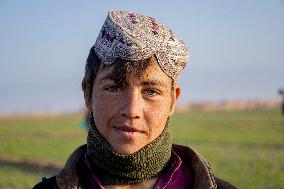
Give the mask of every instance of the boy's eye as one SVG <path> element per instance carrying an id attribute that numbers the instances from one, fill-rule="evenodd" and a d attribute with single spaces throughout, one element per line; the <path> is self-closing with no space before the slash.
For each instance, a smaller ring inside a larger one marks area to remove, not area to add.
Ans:
<path id="1" fill-rule="evenodd" d="M 157 90 L 153 89 L 149 89 L 145 90 L 145 93 L 150 96 L 155 96 L 160 94 Z"/>
<path id="2" fill-rule="evenodd" d="M 103 89 L 110 92 L 117 92 L 121 89 L 116 85 L 110 85 L 112 86 L 108 86 Z"/>

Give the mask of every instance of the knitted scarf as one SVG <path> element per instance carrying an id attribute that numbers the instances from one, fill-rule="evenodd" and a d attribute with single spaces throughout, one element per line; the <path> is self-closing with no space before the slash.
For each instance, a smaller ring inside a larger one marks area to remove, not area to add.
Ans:
<path id="1" fill-rule="evenodd" d="M 168 126 L 168 121 L 163 131 L 160 136 L 137 152 L 133 154 L 127 155 L 123 155 L 116 152 L 110 145 L 102 136 L 97 129 L 94 122 L 93 116 L 90 116 L 89 120 L 90 124 L 87 140 L 87 155 L 91 165 L 95 167 L 96 172 L 99 173 L 99 177 L 103 184 L 104 185 L 129 184 L 133 184 L 158 177 L 166 166 L 170 159 L 172 143 L 170 134 Z"/>

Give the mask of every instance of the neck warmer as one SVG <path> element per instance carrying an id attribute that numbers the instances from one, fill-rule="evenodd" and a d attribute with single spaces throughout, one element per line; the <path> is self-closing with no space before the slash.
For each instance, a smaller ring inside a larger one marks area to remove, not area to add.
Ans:
<path id="1" fill-rule="evenodd" d="M 88 133 L 87 142 L 87 157 L 91 164 L 95 169 L 97 174 L 101 181 L 103 185 L 129 184 L 133 184 L 141 182 L 150 179 L 157 178 L 166 167 L 170 159 L 172 143 L 168 125 L 169 121 L 168 120 L 163 131 L 156 139 L 138 151 L 134 153 L 129 155 L 125 155 L 117 153 L 103 137 L 96 128 L 92 114 L 89 119 L 90 125 Z"/>

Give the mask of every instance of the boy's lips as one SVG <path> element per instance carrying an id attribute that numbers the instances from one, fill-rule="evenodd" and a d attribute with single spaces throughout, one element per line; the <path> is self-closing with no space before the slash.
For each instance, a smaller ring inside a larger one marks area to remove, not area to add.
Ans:
<path id="1" fill-rule="evenodd" d="M 144 133 L 145 132 L 140 129 L 138 129 L 134 127 L 123 125 L 119 126 L 114 126 L 114 128 L 119 134 L 128 138 L 136 137 L 137 136 Z"/>
<path id="2" fill-rule="evenodd" d="M 142 130 L 129 126 L 124 126 L 126 125 L 122 126 L 114 126 L 114 128 L 122 131 L 129 132 L 144 132 Z"/>

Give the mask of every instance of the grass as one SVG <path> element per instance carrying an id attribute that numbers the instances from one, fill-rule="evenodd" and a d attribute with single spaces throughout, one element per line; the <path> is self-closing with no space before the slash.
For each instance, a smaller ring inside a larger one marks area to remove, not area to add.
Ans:
<path id="1" fill-rule="evenodd" d="M 194 148 L 210 162 L 216 175 L 231 182 L 240 188 L 260 189 L 279 188 L 283 188 L 284 178 L 284 117 L 276 110 L 253 110 L 255 111 L 205 112 L 187 112 L 175 114 L 171 121 L 171 127 L 175 143 L 183 144 Z M 52 163 L 63 166 L 70 153 L 78 146 L 85 143 L 86 139 L 86 131 L 80 128 L 81 117 L 78 115 L 64 115 L 60 116 L 24 117 L 14 117 L 0 118 L 0 156 L 14 161 L 5 161 L 0 159 L 0 188 L 9 189 L 31 188 L 36 183 L 41 180 L 42 176 L 50 176 L 56 173 L 58 169 L 51 170 L 43 166 L 34 166 L 26 162 L 35 162 Z"/>

